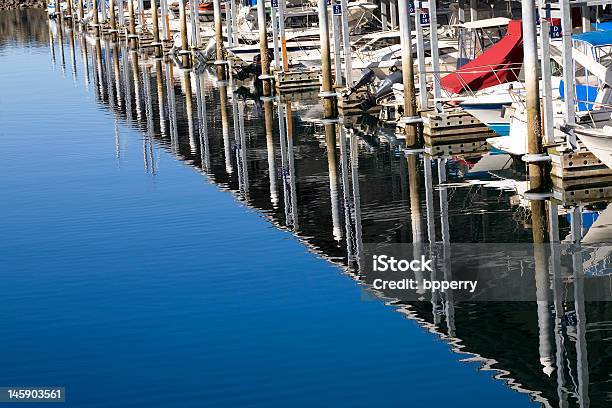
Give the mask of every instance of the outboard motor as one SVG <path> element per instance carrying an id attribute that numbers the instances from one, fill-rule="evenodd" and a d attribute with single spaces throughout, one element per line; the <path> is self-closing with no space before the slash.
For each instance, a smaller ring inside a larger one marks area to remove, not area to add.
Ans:
<path id="1" fill-rule="evenodd" d="M 403 83 L 403 78 L 401 70 L 397 70 L 393 72 L 382 81 L 377 88 L 374 94 L 369 94 L 367 99 L 364 99 L 359 105 L 362 110 L 367 111 L 374 106 L 380 99 L 389 95 L 393 92 L 393 85 L 397 83 Z"/>
<path id="2" fill-rule="evenodd" d="M 377 88 L 374 94 L 375 101 L 387 96 L 393 92 L 393 85 L 399 83 L 403 83 L 403 78 L 401 70 L 396 70 L 384 79 Z"/>
<path id="3" fill-rule="evenodd" d="M 369 69 L 366 72 L 356 84 L 352 87 L 351 88 L 348 94 L 349 96 L 357 90 L 361 88 L 369 85 L 372 84 L 375 79 L 375 74 L 373 70 Z"/>

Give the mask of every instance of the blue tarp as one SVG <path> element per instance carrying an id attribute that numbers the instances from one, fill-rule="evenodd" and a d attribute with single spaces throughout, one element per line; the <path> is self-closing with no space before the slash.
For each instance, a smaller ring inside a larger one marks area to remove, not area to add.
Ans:
<path id="1" fill-rule="evenodd" d="M 586 101 L 591 102 L 595 102 L 598 92 L 598 88 L 591 86 L 583 85 L 575 84 L 576 100 L 583 101 L 578 103 L 578 111 L 589 111 L 593 109 L 594 105 L 586 103 Z M 560 97 L 564 100 L 565 97 L 564 92 L 564 81 L 561 81 L 559 88 Z"/>
<path id="2" fill-rule="evenodd" d="M 605 21 L 607 22 L 603 22 L 597 23 L 597 22 L 592 24 L 593 29 L 597 30 L 598 31 L 608 31 L 612 30 L 612 21 Z"/>
<path id="3" fill-rule="evenodd" d="M 591 45 L 595 47 L 612 45 L 612 31 L 593 31 L 584 33 L 576 34 L 572 36 L 572 40 L 577 41 L 581 41 Z"/>

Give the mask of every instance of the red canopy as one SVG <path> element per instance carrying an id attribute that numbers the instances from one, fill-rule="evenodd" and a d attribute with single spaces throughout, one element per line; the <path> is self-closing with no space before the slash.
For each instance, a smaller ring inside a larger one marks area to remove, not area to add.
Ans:
<path id="1" fill-rule="evenodd" d="M 517 80 L 518 75 L 523 61 L 523 49 L 522 26 L 520 20 L 509 21 L 507 34 L 497 43 L 488 49 L 482 54 L 461 68 L 441 79 L 441 87 L 452 94 L 458 94 L 468 89 L 472 91 L 483 89 L 503 83 Z"/>

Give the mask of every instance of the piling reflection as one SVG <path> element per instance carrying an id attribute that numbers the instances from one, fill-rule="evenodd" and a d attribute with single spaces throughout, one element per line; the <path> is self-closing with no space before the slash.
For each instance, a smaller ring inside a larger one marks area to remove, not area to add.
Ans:
<path id="1" fill-rule="evenodd" d="M 582 222 L 586 210 L 603 217 L 604 210 L 591 203 L 573 207 L 549 200 L 513 202 L 519 181 L 500 177 L 499 169 L 477 172 L 481 157 L 425 154 L 413 151 L 404 156 L 393 133 L 377 126 L 324 124 L 324 137 L 317 140 L 319 128 L 305 124 L 298 109 L 308 110 L 308 104 L 263 100 L 261 114 L 252 114 L 258 107 L 230 92 L 233 86 L 220 83 L 214 88 L 205 71 L 180 71 L 164 59 L 151 59 L 135 51 L 128 51 L 124 41 L 108 42 L 93 37 L 89 46 L 84 34 L 69 32 L 73 78 L 79 73 L 88 87 L 91 69 L 97 101 L 115 113 L 115 156 L 121 161 L 121 132 L 124 126 L 141 129 L 144 169 L 152 175 L 164 170 L 156 166 L 156 149 L 163 149 L 192 166 L 266 216 L 274 224 L 291 230 L 309 249 L 342 266 L 366 287 L 364 273 L 370 261 L 365 246 L 380 242 L 411 242 L 411 257 L 429 256 L 436 259 L 439 268 L 416 279 L 453 280 L 467 273 L 455 264 L 453 243 L 508 242 L 533 245 L 529 264 L 534 270 L 529 289 L 537 300 L 518 302 L 465 302 L 452 289 L 441 294 L 419 289 L 420 302 L 394 301 L 402 312 L 451 344 L 455 351 L 493 371 L 512 388 L 548 406 L 605 406 L 609 399 L 605 366 L 611 360 L 606 353 L 612 310 L 607 301 L 596 305 L 585 296 L 595 287 L 604 298 L 609 277 L 588 275 L 593 266 L 603 265 L 611 253 L 600 246 L 586 248 Z M 63 62 L 61 34 L 49 29 L 49 46 L 53 65 L 57 53 Z M 516 278 L 516 264 L 502 266 L 500 259 L 491 259 L 497 269 L 496 279 Z M 516 347 L 500 347 L 500 337 L 518 337 Z M 75 48 L 80 48 L 82 62 L 77 61 Z M 570 240 L 576 247 L 559 245 Z M 517 221 L 517 212 L 527 216 Z M 572 269 L 565 266 L 570 258 Z"/>

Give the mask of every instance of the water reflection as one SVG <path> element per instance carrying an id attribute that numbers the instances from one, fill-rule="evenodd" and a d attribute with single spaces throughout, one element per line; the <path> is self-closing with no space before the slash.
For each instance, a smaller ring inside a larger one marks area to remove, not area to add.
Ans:
<path id="1" fill-rule="evenodd" d="M 206 72 L 179 70 L 163 59 L 152 59 L 127 49 L 124 43 L 109 43 L 79 35 L 78 46 L 83 57 L 80 67 L 85 86 L 89 86 L 89 69 L 93 71 L 94 88 L 99 101 L 116 115 L 116 121 L 141 128 L 144 170 L 152 176 L 160 171 L 156 164 L 155 148 L 166 149 L 259 211 L 277 226 L 291 230 L 309 249 L 342 266 L 355 279 L 365 283 L 363 275 L 367 262 L 365 244 L 381 242 L 411 242 L 414 258 L 426 255 L 439 260 L 440 268 L 428 275 L 422 273 L 416 279 L 451 279 L 466 272 L 454 268 L 451 243 L 492 242 L 533 243 L 533 289 L 538 301 L 473 303 L 459 302 L 452 289 L 441 294 L 419 289 L 420 302 L 386 301 L 449 343 L 467 361 L 478 361 L 483 369 L 492 370 L 513 389 L 530 394 L 532 398 L 546 406 L 605 406 L 610 400 L 607 365 L 612 311 L 609 302 L 590 302 L 584 299 L 588 287 L 609 285 L 609 275 L 598 279 L 585 273 L 585 265 L 603 252 L 566 250 L 558 244 L 568 240 L 577 245 L 585 239 L 583 220 L 586 213 L 603 214 L 600 202 L 571 207 L 555 201 L 512 202 L 524 180 L 499 177 L 499 171 L 510 171 L 506 160 L 501 168 L 483 170 L 482 156 L 433 155 L 413 151 L 404 155 L 394 134 L 364 122 L 347 126 L 327 124 L 322 128 L 305 124 L 298 112 L 312 106 L 302 102 L 247 101 L 236 96 L 234 84 L 212 84 Z M 49 33 L 51 56 L 54 66 L 57 49 L 64 68 L 62 31 L 52 21 Z M 77 70 L 75 33 L 70 32 L 71 62 L 75 81 Z M 121 142 L 117 124 L 115 130 L 116 160 L 121 158 Z M 500 279 L 511 272 L 511 268 L 499 268 Z M 563 266 L 567 257 L 572 259 L 572 269 Z M 176 81 L 180 82 L 181 93 L 176 95 Z"/>

